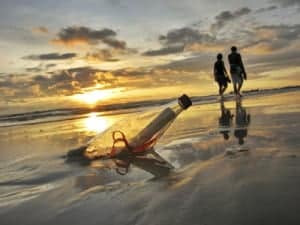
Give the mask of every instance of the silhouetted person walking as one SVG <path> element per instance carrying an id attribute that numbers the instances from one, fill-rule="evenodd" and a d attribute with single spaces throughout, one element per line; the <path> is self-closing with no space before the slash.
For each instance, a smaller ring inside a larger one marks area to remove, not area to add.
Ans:
<path id="1" fill-rule="evenodd" d="M 244 79 L 246 80 L 247 79 L 247 75 L 244 67 L 241 55 L 237 52 L 237 47 L 233 46 L 231 49 L 232 52 L 228 55 L 228 58 L 230 66 L 230 71 L 234 89 L 234 92 L 236 96 L 241 97 L 240 91 L 242 87 Z"/>
<path id="2" fill-rule="evenodd" d="M 227 88 L 228 87 L 227 82 L 230 82 L 227 71 L 225 67 L 224 62 L 222 59 L 223 58 L 222 54 L 219 53 L 217 56 L 217 60 L 214 65 L 214 78 L 217 83 L 218 83 L 219 89 L 219 95 L 222 96 L 223 96 L 223 94 Z"/>

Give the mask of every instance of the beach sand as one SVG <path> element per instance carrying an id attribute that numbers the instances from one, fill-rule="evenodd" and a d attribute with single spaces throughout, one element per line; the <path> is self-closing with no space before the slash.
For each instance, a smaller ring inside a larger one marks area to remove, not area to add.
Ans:
<path id="1" fill-rule="evenodd" d="M 194 225 L 241 224 L 245 225 L 288 224 L 300 224 L 300 153 L 300 123 L 299 119 L 300 105 L 299 90 L 270 95 L 246 96 L 240 103 L 235 101 L 215 102 L 208 104 L 195 103 L 189 110 L 181 114 L 158 143 L 154 151 L 162 158 L 156 161 L 151 155 L 126 162 L 116 162 L 109 160 L 88 162 L 84 160 L 69 160 L 65 157 L 69 151 L 84 145 L 100 130 L 105 128 L 119 119 L 134 116 L 134 113 L 104 116 L 94 113 L 81 117 L 53 122 L 0 128 L 0 225 L 20 224 L 24 225 L 61 224 L 83 225 L 94 224 L 123 224 L 170 225 L 181 224 Z"/>

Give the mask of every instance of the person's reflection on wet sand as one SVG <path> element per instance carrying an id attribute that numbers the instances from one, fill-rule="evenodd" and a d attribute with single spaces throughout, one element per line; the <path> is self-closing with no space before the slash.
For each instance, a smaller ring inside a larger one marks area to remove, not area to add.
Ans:
<path id="1" fill-rule="evenodd" d="M 221 129 L 220 133 L 223 134 L 224 140 L 228 140 L 229 138 L 229 132 L 230 132 L 229 128 L 231 127 L 232 123 L 233 116 L 230 111 L 230 110 L 225 107 L 224 102 L 222 99 L 220 102 L 221 117 L 220 115 L 219 120 L 219 128 Z"/>
<path id="2" fill-rule="evenodd" d="M 236 127 L 234 133 L 235 137 L 238 139 L 238 143 L 241 145 L 245 144 L 244 143 L 244 138 L 247 136 L 248 132 L 247 127 L 249 126 L 250 122 L 250 115 L 249 113 L 247 114 L 246 108 L 242 106 L 242 102 L 241 100 L 237 100 L 236 103 L 236 121 L 235 119 Z"/>

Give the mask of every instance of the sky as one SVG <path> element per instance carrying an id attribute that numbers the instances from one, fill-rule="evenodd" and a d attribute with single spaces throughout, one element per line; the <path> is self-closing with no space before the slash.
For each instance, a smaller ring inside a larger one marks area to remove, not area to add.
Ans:
<path id="1" fill-rule="evenodd" d="M 216 93 L 217 88 L 213 81 L 212 69 L 217 53 L 223 53 L 228 68 L 227 56 L 232 45 L 237 46 L 242 56 L 248 75 L 248 80 L 245 85 L 245 89 L 267 88 L 280 87 L 300 84 L 299 74 L 300 70 L 300 39 L 300 0 L 227 0 L 219 1 L 209 0 L 187 1 L 167 0 L 85 0 L 56 1 L 46 0 L 0 0 L 0 111 L 5 112 L 67 107 L 82 105 L 102 104 L 175 97 L 185 93 L 192 95 L 205 95 Z"/>

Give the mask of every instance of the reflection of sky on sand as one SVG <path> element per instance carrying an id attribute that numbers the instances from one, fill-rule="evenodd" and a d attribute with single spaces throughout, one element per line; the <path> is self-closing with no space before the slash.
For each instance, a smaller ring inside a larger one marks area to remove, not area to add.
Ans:
<path id="1" fill-rule="evenodd" d="M 218 103 L 207 105 L 195 105 L 177 120 L 166 134 L 165 138 L 159 143 L 167 152 L 167 158 L 175 167 L 180 168 L 193 162 L 207 160 L 219 154 L 229 153 L 229 155 L 235 156 L 238 154 L 249 154 L 260 149 L 259 155 L 263 152 L 272 154 L 273 150 L 281 148 L 290 151 L 294 151 L 297 145 L 294 140 L 290 140 L 294 135 L 298 133 L 297 129 L 299 125 L 298 121 L 299 105 L 294 103 L 300 98 L 297 93 L 280 94 L 266 97 L 250 98 L 245 97 L 242 102 L 238 102 L 232 101 L 223 103 L 228 111 L 233 115 L 232 121 L 226 121 L 226 124 L 220 124 L 220 118 L 222 115 L 222 106 Z M 224 131 L 228 137 L 224 139 Z M 286 121 L 296 121 L 291 124 Z M 280 134 L 287 131 L 286 135 Z M 286 149 L 290 145 L 294 147 Z"/>

